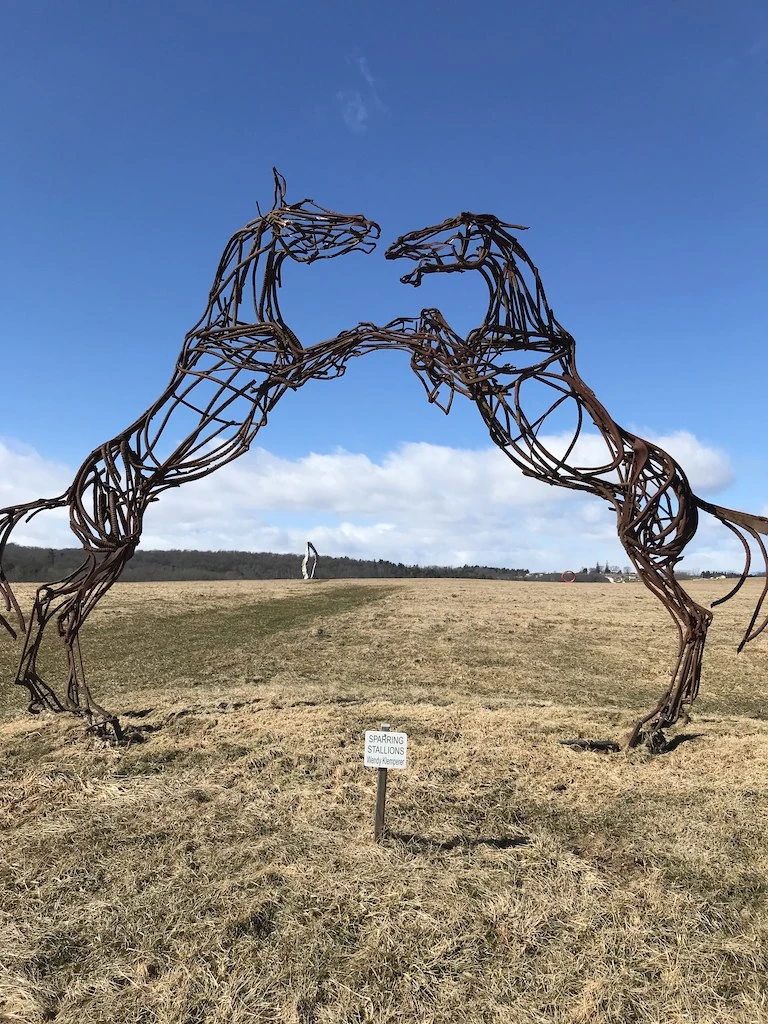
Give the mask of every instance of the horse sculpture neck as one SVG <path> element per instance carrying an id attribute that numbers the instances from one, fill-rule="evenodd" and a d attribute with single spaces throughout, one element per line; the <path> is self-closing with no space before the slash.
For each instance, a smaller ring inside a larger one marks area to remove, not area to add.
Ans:
<path id="1" fill-rule="evenodd" d="M 205 312 L 189 334 L 196 334 L 208 329 L 227 330 L 252 320 L 263 323 L 284 323 L 278 301 L 278 291 L 281 281 L 281 265 L 286 255 L 285 251 L 277 252 L 279 237 L 266 217 L 261 217 L 234 236 L 224 251 L 213 282 Z M 253 307 L 248 317 L 241 317 L 241 306 L 249 291 Z"/>
<path id="2" fill-rule="evenodd" d="M 467 340 L 470 348 L 490 342 L 497 354 L 529 351 L 543 354 L 542 365 L 546 365 L 553 359 L 573 357 L 574 339 L 556 320 L 547 300 L 538 270 L 517 240 L 500 225 L 492 230 L 476 267 L 485 280 L 489 293 L 489 301 L 484 321 L 469 333 Z"/>

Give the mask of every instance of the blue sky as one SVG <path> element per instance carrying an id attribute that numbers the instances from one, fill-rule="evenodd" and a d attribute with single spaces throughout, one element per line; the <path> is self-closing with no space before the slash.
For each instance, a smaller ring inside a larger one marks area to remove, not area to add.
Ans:
<path id="1" fill-rule="evenodd" d="M 531 226 L 523 240 L 539 269 L 556 316 L 575 335 L 580 372 L 620 424 L 668 441 L 700 492 L 724 504 L 762 512 L 768 508 L 768 458 L 765 453 L 768 179 L 768 11 L 758 0 L 665 2 L 389 3 L 100 3 L 8 0 L 2 8 L 0 215 L 2 380 L 0 387 L 0 504 L 63 487 L 89 450 L 130 423 L 163 388 L 188 327 L 198 320 L 223 244 L 272 195 L 272 164 L 287 177 L 289 202 L 308 196 L 334 209 L 364 212 L 381 223 L 383 243 L 375 253 L 286 271 L 282 311 L 306 345 L 363 320 L 383 321 L 437 304 L 458 327 L 480 320 L 482 296 L 476 281 L 436 277 L 416 292 L 398 283 L 398 267 L 383 260 L 383 249 L 398 234 L 470 208 Z M 281 403 L 251 454 L 211 483 L 179 490 L 147 518 L 145 545 L 297 549 L 311 535 L 322 551 L 426 562 L 483 561 L 547 570 L 605 558 L 624 564 L 603 504 L 522 480 L 490 444 L 473 406 L 459 401 L 447 418 L 427 404 L 404 354 L 380 353 L 357 361 L 342 381 L 311 385 Z M 707 525 L 686 564 L 709 568 L 739 562 L 729 539 Z M 53 516 L 17 538 L 37 543 L 68 543 L 65 522 Z"/>

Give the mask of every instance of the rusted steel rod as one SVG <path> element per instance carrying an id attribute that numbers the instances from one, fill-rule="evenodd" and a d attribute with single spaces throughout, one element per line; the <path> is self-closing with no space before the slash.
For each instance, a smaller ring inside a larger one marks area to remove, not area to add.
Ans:
<path id="1" fill-rule="evenodd" d="M 29 710 L 68 710 L 83 716 L 94 728 L 120 730 L 119 721 L 94 699 L 85 677 L 78 647 L 79 632 L 96 604 L 120 575 L 139 544 L 146 507 L 168 489 L 204 477 L 245 453 L 282 395 L 312 378 L 331 378 L 344 372 L 344 360 L 353 353 L 359 336 L 355 330 L 306 351 L 284 319 L 277 300 L 283 266 L 289 260 L 304 263 L 372 250 L 379 235 L 379 225 L 360 214 L 337 214 L 307 199 L 289 205 L 285 199 L 285 180 L 275 171 L 274 206 L 236 232 L 225 246 L 202 318 L 188 333 L 170 379 L 158 400 L 126 429 L 94 450 L 79 469 L 64 495 L 0 510 L 0 559 L 14 527 L 46 510 L 68 506 L 71 528 L 83 549 L 83 563 L 67 577 L 38 588 L 30 614 L 26 617 L 4 573 L 0 569 L 0 591 L 5 607 L 0 626 L 22 646 L 15 683 L 29 691 Z M 69 677 L 59 686 L 41 677 L 38 661 L 42 638 L 52 621 L 65 647 Z"/>
<path id="2" fill-rule="evenodd" d="M 448 411 L 456 392 L 473 400 L 494 442 L 524 474 L 554 485 L 598 495 L 614 508 L 619 538 L 640 579 L 662 603 L 674 621 L 679 636 L 678 653 L 671 679 L 655 706 L 637 721 L 627 741 L 630 748 L 645 740 L 658 749 L 662 730 L 674 724 L 698 695 L 704 644 L 712 613 L 692 599 L 673 572 L 696 531 L 700 510 L 710 513 L 739 537 L 746 551 L 744 571 L 729 597 L 743 585 L 750 567 L 749 540 L 755 541 L 766 564 L 766 548 L 760 535 L 768 533 L 768 518 L 712 505 L 694 494 L 680 465 L 660 447 L 619 426 L 577 372 L 574 339 L 555 318 L 544 291 L 539 272 L 513 232 L 525 228 L 504 223 L 492 215 L 464 213 L 438 224 L 405 234 L 389 247 L 386 258 L 414 260 L 417 267 L 400 280 L 417 288 L 425 275 L 473 271 L 481 274 L 488 288 L 488 306 L 483 320 L 463 337 L 451 329 L 438 309 L 425 309 L 413 333 L 420 343 L 413 348 L 412 365 L 426 387 L 428 399 Z M 758 635 L 768 624 L 760 615 L 768 586 L 768 578 L 739 648 Z M 582 441 L 583 428 L 590 423 L 604 441 L 603 455 L 589 460 Z M 562 438 L 555 449 L 545 432 Z"/>
<path id="3" fill-rule="evenodd" d="M 642 581 L 662 603 L 676 624 L 680 646 L 671 679 L 656 705 L 636 723 L 628 740 L 630 747 L 645 740 L 658 749 L 661 731 L 675 723 L 698 695 L 703 649 L 712 613 L 695 602 L 674 575 L 674 568 L 697 529 L 699 510 L 715 516 L 739 538 L 746 552 L 745 569 L 729 597 L 743 585 L 750 567 L 750 541 L 756 542 L 765 563 L 768 519 L 707 503 L 694 494 L 682 469 L 664 450 L 619 426 L 576 371 L 574 339 L 553 316 L 536 268 L 513 232 L 522 229 L 490 215 L 464 214 L 402 236 L 386 252 L 389 259 L 411 259 L 417 266 L 400 280 L 417 288 L 426 274 L 478 272 L 488 287 L 488 306 L 481 322 L 463 337 L 452 329 L 438 309 L 425 309 L 418 318 L 399 318 L 382 327 L 366 322 L 306 349 L 284 319 L 278 301 L 283 265 L 290 260 L 304 263 L 372 250 L 380 232 L 377 224 L 361 214 L 337 214 L 308 200 L 287 204 L 284 179 L 275 171 L 274 205 L 234 234 L 224 249 L 203 315 L 188 333 L 170 379 L 158 400 L 126 429 L 91 452 L 62 496 L 0 509 L 0 626 L 21 648 L 15 683 L 29 691 L 29 710 L 69 710 L 84 717 L 94 729 L 121 731 L 117 718 L 96 702 L 88 686 L 79 649 L 79 633 L 89 614 L 120 575 L 139 543 L 145 511 L 165 490 L 204 477 L 244 454 L 282 396 L 310 380 L 340 378 L 349 360 L 379 349 L 406 350 L 431 402 L 448 412 L 456 393 L 473 400 L 494 441 L 523 473 L 547 483 L 600 496 L 616 511 L 618 536 Z M 30 614 L 26 616 L 1 568 L 3 551 L 15 527 L 44 511 L 68 506 L 71 527 L 83 549 L 83 563 L 67 577 L 38 587 Z M 38 665 L 41 641 L 52 621 L 67 653 L 68 675 L 63 684 L 41 678 Z M 585 460 L 582 430 L 592 423 L 604 443 L 602 456 Z M 740 646 L 759 635 L 768 621 L 761 616 L 768 578 Z M 562 437 L 555 450 L 546 436 Z"/>

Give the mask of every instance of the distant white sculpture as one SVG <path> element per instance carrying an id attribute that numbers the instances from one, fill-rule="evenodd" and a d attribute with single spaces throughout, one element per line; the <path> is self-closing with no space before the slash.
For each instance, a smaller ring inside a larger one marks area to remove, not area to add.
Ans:
<path id="1" fill-rule="evenodd" d="M 317 551 L 312 543 L 308 540 L 306 552 L 302 562 L 302 575 L 304 580 L 310 580 L 315 578 L 315 573 L 317 565 L 318 557 Z"/>

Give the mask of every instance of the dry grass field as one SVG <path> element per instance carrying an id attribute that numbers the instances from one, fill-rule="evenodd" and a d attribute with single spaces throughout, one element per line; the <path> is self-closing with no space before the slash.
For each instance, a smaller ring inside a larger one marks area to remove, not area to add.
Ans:
<path id="1" fill-rule="evenodd" d="M 27 1024 L 40 1021 L 181 1024 L 419 1022 L 655 1022 L 768 1022 L 768 636 L 735 655 L 758 585 L 716 612 L 696 714 L 665 755 L 582 753 L 557 741 L 580 736 L 622 739 L 667 680 L 675 650 L 672 624 L 641 585 L 555 585 L 443 580 L 122 585 L 115 588 L 95 613 L 83 642 L 94 693 L 128 725 L 132 742 L 120 749 L 86 735 L 71 716 L 27 716 L 10 686 L 0 695 L 0 1020 Z M 377 772 L 362 767 L 362 733 L 383 721 L 409 733 L 409 768 L 390 774 L 386 840 L 378 846 L 371 837 Z M 702 602 L 719 595 L 723 583 L 690 584 Z M 14 650 L 0 643 L 0 678 L 11 675 Z"/>

